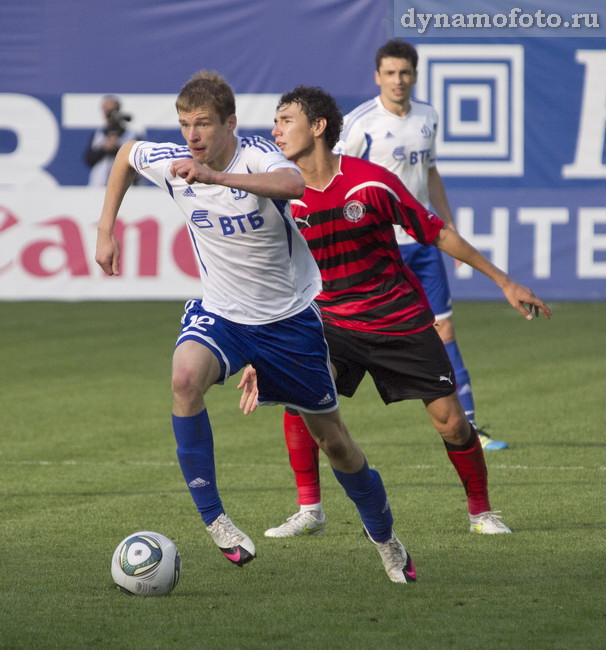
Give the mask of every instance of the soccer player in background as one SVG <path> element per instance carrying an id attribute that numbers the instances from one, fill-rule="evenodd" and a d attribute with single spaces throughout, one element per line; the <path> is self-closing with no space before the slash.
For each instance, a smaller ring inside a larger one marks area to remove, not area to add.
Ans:
<path id="1" fill-rule="evenodd" d="M 361 450 L 351 438 L 341 418 L 319 311 L 312 301 L 321 289 L 321 277 L 305 240 L 294 223 L 287 200 L 301 197 L 305 186 L 300 173 L 272 142 L 259 137 L 236 137 L 235 99 L 231 87 L 216 73 L 200 71 L 183 86 L 175 103 L 185 145 L 130 140 L 120 148 L 110 174 L 98 230 L 96 260 L 108 275 L 119 274 L 119 245 L 114 235 L 114 225 L 122 200 L 137 171 L 170 194 L 184 214 L 201 276 L 200 298 L 188 301 L 173 356 L 172 381 L 173 407 L 172 421 L 181 471 L 211 538 L 226 558 L 240 567 L 255 558 L 256 549 L 250 538 L 234 525 L 225 512 L 217 486 L 213 446 L 213 434 L 205 402 L 205 392 L 214 384 L 221 384 L 247 364 L 254 364 L 259 381 L 259 403 L 281 403 L 297 410 L 328 458 L 336 477 L 358 508 L 366 533 L 373 542 L 392 582 L 414 582 L 416 575 L 411 558 L 392 530 L 392 515 L 379 473 L 370 469 Z"/>
<path id="2" fill-rule="evenodd" d="M 342 117 L 334 98 L 320 88 L 300 86 L 280 97 L 272 135 L 285 156 L 300 168 L 306 183 L 305 195 L 291 201 L 293 216 L 307 241 L 322 274 L 323 290 L 316 300 L 321 310 L 338 392 L 352 398 L 366 371 L 370 373 L 385 404 L 408 399 L 423 399 L 430 419 L 442 437 L 448 455 L 466 491 L 471 532 L 486 534 L 511 533 L 489 504 L 487 471 L 482 446 L 458 399 L 452 365 L 433 324 L 435 319 L 419 281 L 402 260 L 392 225 L 397 224 L 423 246 L 434 246 L 485 274 L 500 287 L 509 303 L 529 320 L 541 310 L 549 318 L 551 310 L 527 288 L 513 281 L 440 219 L 418 202 L 407 190 L 397 176 L 377 164 L 332 152 L 341 131 Z M 287 407 L 284 419 L 284 429 L 291 466 L 295 473 L 300 510 L 280 526 L 267 530 L 265 536 L 276 537 L 321 533 L 326 525 L 321 503 L 317 448 L 297 410 Z M 246 414 L 254 410 L 256 402 L 255 370 L 247 367 L 239 385 L 243 390 L 240 406 Z"/>
<path id="3" fill-rule="evenodd" d="M 378 49 L 375 58 L 375 80 L 380 89 L 379 95 L 365 102 L 346 115 L 340 141 L 336 148 L 337 152 L 369 160 L 385 167 L 397 175 L 416 199 L 426 207 L 430 207 L 452 230 L 456 228 L 442 180 L 436 165 L 436 134 L 438 123 L 438 114 L 430 104 L 416 100 L 410 95 L 417 80 L 418 53 L 411 44 L 394 38 Z M 407 234 L 396 224 L 396 236 L 404 261 L 420 280 L 435 316 L 437 331 L 444 343 L 455 372 L 458 395 L 467 417 L 478 433 L 482 445 L 485 450 L 502 450 L 508 447 L 506 442 L 492 439 L 487 433 L 476 427 L 474 400 L 470 378 L 455 337 L 450 288 L 442 255 L 436 247 L 424 247 Z"/>

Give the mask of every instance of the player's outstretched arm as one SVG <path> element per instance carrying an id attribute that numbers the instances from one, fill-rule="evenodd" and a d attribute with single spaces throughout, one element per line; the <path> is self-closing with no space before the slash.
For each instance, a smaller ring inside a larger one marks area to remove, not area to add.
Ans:
<path id="1" fill-rule="evenodd" d="M 119 244 L 114 235 L 114 226 L 123 197 L 133 181 L 136 173 L 129 163 L 129 155 L 135 141 L 130 141 L 123 144 L 114 161 L 107 184 L 104 202 L 98 226 L 96 253 L 95 259 L 107 275 L 119 275 L 120 252 Z"/>
<path id="2" fill-rule="evenodd" d="M 302 175 L 293 168 L 279 168 L 269 172 L 245 174 L 233 174 L 213 170 L 189 158 L 173 161 L 170 170 L 173 176 L 180 176 L 189 184 L 197 183 L 214 184 L 241 190 L 263 197 L 288 200 L 302 197 L 306 188 Z"/>
<path id="3" fill-rule="evenodd" d="M 453 257 L 471 266 L 488 277 L 500 287 L 509 303 L 527 319 L 531 321 L 533 313 L 537 318 L 541 310 L 548 319 L 551 315 L 550 308 L 528 288 L 515 282 L 505 273 L 493 264 L 483 255 L 453 229 L 445 227 L 440 232 L 434 243 L 438 248 Z"/>

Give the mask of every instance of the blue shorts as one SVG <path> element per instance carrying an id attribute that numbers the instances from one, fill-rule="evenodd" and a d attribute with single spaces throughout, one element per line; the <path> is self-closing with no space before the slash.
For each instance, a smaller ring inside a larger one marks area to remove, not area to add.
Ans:
<path id="1" fill-rule="evenodd" d="M 257 372 L 258 398 L 259 405 L 282 404 L 304 412 L 318 413 L 334 411 L 338 406 L 337 392 L 330 368 L 328 349 L 318 308 L 313 304 L 295 316 L 269 324 L 257 325 L 243 325 L 225 319 L 215 314 L 205 311 L 200 300 L 190 300 L 185 304 L 181 333 L 177 340 L 176 346 L 188 340 L 196 341 L 211 350 L 219 361 L 221 372 L 217 383 L 221 384 L 248 364 L 252 365 Z"/>
<path id="2" fill-rule="evenodd" d="M 407 265 L 419 279 L 427 296 L 429 303 L 437 321 L 449 318 L 452 314 L 452 302 L 448 278 L 441 251 L 433 245 L 425 246 L 416 242 L 411 244 L 401 245 L 399 249 L 404 260 Z"/>

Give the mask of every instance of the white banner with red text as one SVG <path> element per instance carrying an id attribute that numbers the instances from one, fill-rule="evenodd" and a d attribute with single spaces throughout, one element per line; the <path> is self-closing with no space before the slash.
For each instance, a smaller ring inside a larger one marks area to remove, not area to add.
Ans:
<path id="1" fill-rule="evenodd" d="M 184 217 L 168 195 L 155 187 L 132 187 L 126 194 L 116 226 L 116 235 L 122 246 L 121 274 L 116 277 L 107 277 L 95 262 L 96 230 L 103 202 L 104 189 L 81 187 L 56 187 L 33 193 L 24 189 L 0 191 L 0 300 L 109 300 L 118 299 L 165 300 L 201 297 L 202 288 Z M 606 210 L 600 190 L 507 190 L 488 194 L 482 190 L 452 190 L 450 197 L 461 234 L 495 263 L 518 281 L 528 285 L 545 300 L 604 300 L 606 296 Z M 451 259 L 447 261 L 453 298 L 471 300 L 503 299 L 500 290 L 487 278 L 465 266 L 455 269 Z"/>

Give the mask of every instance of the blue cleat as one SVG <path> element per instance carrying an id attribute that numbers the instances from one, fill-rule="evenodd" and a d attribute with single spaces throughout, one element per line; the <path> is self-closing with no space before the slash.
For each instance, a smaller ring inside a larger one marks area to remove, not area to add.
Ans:
<path id="1" fill-rule="evenodd" d="M 483 450 L 490 451 L 495 451 L 502 450 L 510 448 L 509 447 L 508 443 L 499 440 L 495 440 L 483 430 L 478 428 L 476 430 Z"/>

